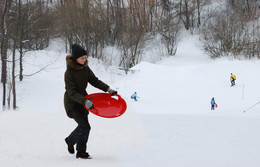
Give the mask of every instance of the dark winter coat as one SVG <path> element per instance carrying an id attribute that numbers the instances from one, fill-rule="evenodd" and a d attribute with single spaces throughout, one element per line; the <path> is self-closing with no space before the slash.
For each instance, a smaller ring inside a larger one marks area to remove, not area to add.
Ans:
<path id="1" fill-rule="evenodd" d="M 66 57 L 67 67 L 67 69 L 65 73 L 65 88 L 66 90 L 64 96 L 64 104 L 67 115 L 71 118 L 79 118 L 88 115 L 89 112 L 84 108 L 85 100 L 86 100 L 85 96 L 87 95 L 86 89 L 89 82 L 92 86 L 93 86 L 106 92 L 109 88 L 109 86 L 101 81 L 97 78 L 89 67 L 87 60 L 84 65 L 81 65 L 71 59 L 72 55 L 70 55 Z"/>

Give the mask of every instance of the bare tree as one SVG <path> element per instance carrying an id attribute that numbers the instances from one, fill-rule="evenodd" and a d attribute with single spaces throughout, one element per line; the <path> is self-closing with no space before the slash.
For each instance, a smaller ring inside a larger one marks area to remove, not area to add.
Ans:
<path id="1" fill-rule="evenodd" d="M 237 14 L 241 15 L 241 17 L 245 17 L 250 20 L 256 20 L 259 16 L 259 11 L 260 5 L 259 0 L 235 0 L 237 1 L 231 0 L 227 0 L 227 4 L 229 5 L 230 9 L 234 11 Z"/>
<path id="2" fill-rule="evenodd" d="M 19 60 L 20 69 L 19 76 L 20 80 L 22 80 L 23 76 L 22 72 L 23 70 L 22 64 L 23 60 L 23 56 L 24 52 L 29 50 L 36 49 L 40 49 L 45 48 L 48 44 L 50 36 L 49 30 L 52 25 L 51 15 L 49 11 L 44 4 L 44 1 L 32 1 L 22 2 L 22 0 L 5 0 L 3 3 L 1 0 L 1 15 L 0 26 L 1 30 L 0 34 L 1 56 L 1 63 L 2 67 L 1 76 L 1 81 L 3 84 L 3 100 L 2 104 L 4 109 L 7 103 L 9 109 L 12 101 L 12 108 L 16 110 L 16 71 L 17 61 Z M 16 52 L 18 49 L 20 54 L 20 59 L 17 59 Z M 7 54 L 12 53 L 12 56 L 10 55 Z"/>
<path id="3" fill-rule="evenodd" d="M 179 16 L 179 18 L 183 23 L 186 30 L 194 29 L 196 25 L 198 28 L 201 24 L 201 14 L 203 9 L 206 5 L 210 3 L 210 0 L 181 0 L 173 6 L 177 12 Z"/>
<path id="4" fill-rule="evenodd" d="M 10 0 L 5 0 L 3 4 L 3 11 L 1 19 L 1 55 L 2 72 L 1 75 L 1 81 L 3 85 L 3 99 L 2 104 L 5 108 L 6 102 L 6 94 L 7 74 L 7 58 L 8 40 L 8 24 L 7 17 L 10 11 L 12 1 Z"/>
<path id="5" fill-rule="evenodd" d="M 160 32 L 163 38 L 163 40 L 162 40 L 166 47 L 169 55 L 172 56 L 176 54 L 179 38 L 180 24 L 172 19 L 171 20 L 167 20 L 165 19 L 164 25 L 161 30 Z"/>
<path id="6" fill-rule="evenodd" d="M 202 30 L 202 37 L 205 51 L 209 53 L 212 58 L 215 58 L 223 56 L 227 56 L 231 55 L 237 58 L 241 56 L 248 58 L 251 58 L 259 55 L 259 37 L 260 39 L 259 32 L 259 22 L 250 22 L 246 17 L 242 17 L 238 14 L 234 14 L 231 9 L 227 8 L 226 10 L 220 11 L 221 13 L 216 14 L 216 17 L 212 18 L 208 23 Z"/>
<path id="7" fill-rule="evenodd" d="M 17 108 L 16 103 L 16 82 L 15 77 L 16 79 L 15 73 L 16 69 L 15 71 L 16 65 L 16 52 L 17 44 L 19 39 L 17 38 L 13 38 L 13 48 L 12 65 L 12 82 L 11 86 L 12 86 L 13 104 L 13 109 L 16 109 Z M 16 5 L 17 7 L 18 5 L 17 17 L 17 21 L 15 33 L 18 37 L 21 37 L 22 22 L 21 15 L 21 0 L 19 0 Z"/>

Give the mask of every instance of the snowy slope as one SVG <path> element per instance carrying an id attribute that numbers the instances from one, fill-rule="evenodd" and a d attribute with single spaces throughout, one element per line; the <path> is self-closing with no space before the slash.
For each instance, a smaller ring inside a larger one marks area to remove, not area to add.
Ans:
<path id="1" fill-rule="evenodd" d="M 151 167 L 170 167 L 174 166 L 185 167 L 195 166 L 202 167 L 243 166 L 258 167 L 260 163 L 258 156 L 260 152 L 260 104 L 245 112 L 243 111 L 260 101 L 260 71 L 260 60 L 245 60 L 241 61 L 228 59 L 211 60 L 197 48 L 196 38 L 188 38 L 180 44 L 176 56 L 165 59 L 155 64 L 143 62 L 132 68 L 133 73 L 126 75 L 115 67 L 109 67 L 95 59 L 89 59 L 89 65 L 98 77 L 112 87 L 117 89 L 120 95 L 125 98 L 128 105 L 126 113 L 119 118 L 111 119 L 100 118 L 92 114 L 89 115 L 92 128 L 89 141 L 88 150 L 94 158 L 90 160 L 79 160 L 73 155 L 68 154 L 64 139 L 76 126 L 74 121 L 66 117 L 63 105 L 65 58 L 61 42 L 55 43 L 45 50 L 27 54 L 25 73 L 30 73 L 46 65 L 51 64 L 45 70 L 38 74 L 27 78 L 17 85 L 19 110 L 15 111 L 6 111 L 0 112 L 0 166 L 6 167 L 55 166 L 92 166 L 97 167 L 108 166 L 130 167 L 134 166 Z M 237 75 L 236 87 L 230 87 L 229 78 L 231 72 Z M 214 111 L 210 111 L 210 101 L 213 96 L 219 107 Z M 140 97 L 137 102 L 131 100 L 130 96 L 135 90 Z M 90 86 L 87 92 L 92 93 L 101 91 Z"/>

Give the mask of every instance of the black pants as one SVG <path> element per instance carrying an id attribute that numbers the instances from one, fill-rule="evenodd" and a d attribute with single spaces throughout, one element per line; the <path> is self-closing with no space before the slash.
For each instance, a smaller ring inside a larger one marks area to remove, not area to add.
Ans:
<path id="1" fill-rule="evenodd" d="M 86 152 L 87 148 L 87 144 L 89 136 L 89 135 L 91 128 L 88 120 L 88 116 L 84 116 L 86 117 L 76 118 L 74 118 L 78 125 L 74 130 L 68 137 L 68 141 L 69 143 L 74 145 L 77 144 L 76 148 L 77 152 L 82 152 L 80 153 Z"/>
<path id="2" fill-rule="evenodd" d="M 232 78 L 231 83 L 232 86 L 235 85 L 235 79 L 233 79 Z"/>
<path id="3" fill-rule="evenodd" d="M 211 110 L 214 110 L 215 106 L 215 104 L 212 104 L 211 106 Z"/>

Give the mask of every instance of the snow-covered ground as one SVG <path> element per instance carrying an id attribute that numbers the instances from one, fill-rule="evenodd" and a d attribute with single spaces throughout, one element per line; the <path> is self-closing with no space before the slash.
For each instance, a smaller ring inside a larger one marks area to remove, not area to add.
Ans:
<path id="1" fill-rule="evenodd" d="M 147 167 L 226 167 L 256 167 L 260 166 L 260 104 L 247 111 L 253 105 L 260 101 L 260 60 L 233 60 L 224 58 L 215 60 L 210 59 L 198 49 L 196 39 L 188 37 L 180 43 L 176 56 L 164 59 L 154 64 L 147 62 L 143 62 L 133 67 L 132 72 L 126 75 L 115 67 L 109 67 L 105 64 L 95 59 L 89 59 L 89 65 L 98 77 L 113 88 L 118 90 L 119 94 L 126 100 L 128 107 L 126 113 L 120 117 L 112 119 L 106 119 L 90 114 L 89 117 L 92 128 L 88 145 L 88 151 L 94 158 L 90 160 L 75 159 L 75 155 L 68 154 L 64 139 L 76 126 L 75 122 L 66 116 L 63 105 L 65 59 L 66 55 L 63 50 L 61 43 L 55 43 L 45 50 L 27 54 L 24 73 L 29 74 L 46 65 L 50 64 L 45 70 L 31 77 L 26 77 L 23 82 L 17 83 L 18 104 L 19 108 L 17 111 L 0 111 L 0 166 L 7 167 L 28 167 L 32 166 L 47 167 L 59 166 L 66 167 L 76 166 L 107 167 L 130 167 L 134 166 Z M 231 72 L 237 76 L 236 86 L 230 87 L 229 77 Z M 210 111 L 210 101 L 213 96 L 219 106 L 215 111 Z M 131 94 L 136 91 L 139 97 L 137 103 L 130 98 Z M 101 91 L 89 86 L 88 92 L 93 93 Z"/>

